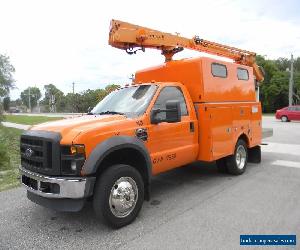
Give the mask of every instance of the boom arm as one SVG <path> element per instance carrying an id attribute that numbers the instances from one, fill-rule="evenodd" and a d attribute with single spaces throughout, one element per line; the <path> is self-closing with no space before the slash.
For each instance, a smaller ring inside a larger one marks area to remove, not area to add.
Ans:
<path id="1" fill-rule="evenodd" d="M 196 36 L 190 39 L 168 33 L 162 32 L 116 20 L 112 20 L 110 25 L 109 44 L 114 47 L 125 50 L 130 54 L 134 54 L 139 50 L 143 51 L 147 48 L 153 48 L 161 50 L 167 61 L 172 60 L 173 55 L 183 50 L 184 48 L 198 51 L 229 58 L 234 60 L 237 63 L 253 67 L 255 77 L 257 81 L 261 82 L 264 78 L 264 74 L 256 63 L 256 54 L 252 52 L 221 44 L 202 39 Z"/>

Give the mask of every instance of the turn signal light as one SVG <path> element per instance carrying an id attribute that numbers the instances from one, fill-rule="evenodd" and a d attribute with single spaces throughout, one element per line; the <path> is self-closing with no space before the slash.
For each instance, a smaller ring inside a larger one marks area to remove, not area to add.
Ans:
<path id="1" fill-rule="evenodd" d="M 85 148 L 84 145 L 72 145 L 70 148 L 71 153 L 72 155 L 79 154 L 83 154 L 84 156 L 85 152 Z"/>

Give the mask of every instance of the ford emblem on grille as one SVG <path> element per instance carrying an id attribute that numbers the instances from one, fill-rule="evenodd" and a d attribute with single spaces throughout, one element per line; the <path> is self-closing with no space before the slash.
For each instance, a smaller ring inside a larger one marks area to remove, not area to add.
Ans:
<path id="1" fill-rule="evenodd" d="M 31 148 L 27 148 L 25 152 L 26 157 L 30 158 L 34 153 L 34 152 Z"/>

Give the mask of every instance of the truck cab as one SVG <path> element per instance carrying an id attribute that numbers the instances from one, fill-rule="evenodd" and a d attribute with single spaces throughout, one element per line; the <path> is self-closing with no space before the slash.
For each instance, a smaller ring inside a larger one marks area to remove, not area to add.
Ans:
<path id="1" fill-rule="evenodd" d="M 131 223 L 139 213 L 144 200 L 150 200 L 151 176 L 197 161 L 216 162 L 220 171 L 238 175 L 245 171 L 248 160 L 260 163 L 261 123 L 261 112 L 260 103 L 255 100 L 255 85 L 252 69 L 246 66 L 201 57 L 201 58 L 171 61 L 155 67 L 138 71 L 134 83 L 114 91 L 97 104 L 89 114 L 76 118 L 50 122 L 34 126 L 29 130 L 24 132 L 21 137 L 21 163 L 20 170 L 22 182 L 26 188 L 28 198 L 34 202 L 46 207 L 61 211 L 79 211 L 88 199 L 92 199 L 95 214 L 110 226 L 118 228 Z"/>

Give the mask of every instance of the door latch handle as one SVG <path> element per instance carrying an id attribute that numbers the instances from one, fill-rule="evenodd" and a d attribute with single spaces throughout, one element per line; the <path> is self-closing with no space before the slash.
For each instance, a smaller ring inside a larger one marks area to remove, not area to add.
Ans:
<path id="1" fill-rule="evenodd" d="M 194 126 L 194 122 L 190 122 L 190 132 L 192 132 L 192 134 L 195 130 Z"/>

